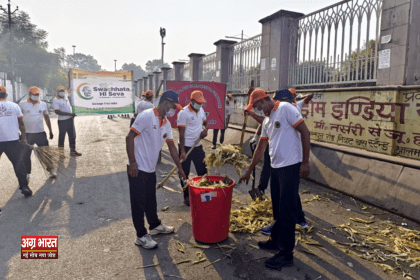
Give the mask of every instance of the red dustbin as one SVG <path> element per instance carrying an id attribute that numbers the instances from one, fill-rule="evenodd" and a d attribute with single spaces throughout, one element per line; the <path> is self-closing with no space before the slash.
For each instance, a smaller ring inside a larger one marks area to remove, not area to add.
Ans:
<path id="1" fill-rule="evenodd" d="M 198 241 L 204 243 L 215 243 L 223 241 L 228 237 L 229 231 L 230 215 L 232 195 L 233 188 L 236 184 L 231 178 L 232 183 L 229 187 L 213 189 L 196 187 L 189 185 L 189 190 L 190 208 L 192 220 L 192 227 L 193 237 Z M 225 178 L 222 176 L 205 176 L 211 181 L 220 181 Z M 189 180 L 194 182 L 200 180 L 203 176 L 198 176 Z"/>

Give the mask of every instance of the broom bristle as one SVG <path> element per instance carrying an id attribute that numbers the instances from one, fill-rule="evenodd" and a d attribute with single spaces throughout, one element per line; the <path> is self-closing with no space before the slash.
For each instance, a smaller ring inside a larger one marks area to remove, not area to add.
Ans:
<path id="1" fill-rule="evenodd" d="M 68 159 L 64 154 L 64 150 L 61 148 L 49 146 L 44 146 L 40 147 L 36 146 L 33 149 L 34 153 L 46 175 L 49 176 L 49 170 L 54 169 L 58 176 L 64 176 L 66 177 L 71 175 L 71 163 Z M 69 162 L 66 168 L 65 163 Z"/>

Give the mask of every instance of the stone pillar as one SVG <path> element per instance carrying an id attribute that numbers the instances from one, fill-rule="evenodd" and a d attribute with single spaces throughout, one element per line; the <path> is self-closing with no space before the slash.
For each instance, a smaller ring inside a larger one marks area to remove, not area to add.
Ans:
<path id="1" fill-rule="evenodd" d="M 173 62 L 172 65 L 173 63 L 173 68 L 175 72 L 174 78 L 175 76 L 175 81 L 181 81 L 183 80 L 182 73 L 182 68 L 185 63 L 186 62 Z"/>
<path id="2" fill-rule="evenodd" d="M 200 81 L 202 78 L 203 70 L 202 61 L 202 57 L 205 56 L 204 54 L 192 53 L 187 56 L 190 57 L 190 66 L 192 73 L 191 72 L 192 81 Z"/>
<path id="3" fill-rule="evenodd" d="M 143 78 L 143 92 L 147 91 L 148 87 L 148 78 L 149 77 L 145 76 Z"/>
<path id="4" fill-rule="evenodd" d="M 154 77 L 154 84 L 155 88 L 154 92 L 157 93 L 158 88 L 160 84 L 159 78 L 159 74 L 163 73 L 162 72 L 156 71 L 154 73 L 153 71 Z"/>
<path id="5" fill-rule="evenodd" d="M 262 25 L 261 61 L 260 84 L 261 88 L 267 91 L 275 90 L 288 87 L 288 75 L 289 55 L 290 37 L 295 27 L 293 19 L 303 16 L 305 14 L 281 10 L 259 21 Z"/>
<path id="6" fill-rule="evenodd" d="M 137 96 L 139 96 L 140 98 L 142 91 L 142 79 L 138 78 L 140 79 L 137 79 Z"/>
<path id="7" fill-rule="evenodd" d="M 153 79 L 154 75 L 153 74 L 149 74 L 148 77 L 149 77 L 148 81 L 149 79 L 149 84 L 148 89 L 153 91 Z"/>
<path id="8" fill-rule="evenodd" d="M 165 81 L 163 87 L 165 88 L 162 90 L 166 91 L 167 87 L 166 86 L 166 81 L 168 81 L 168 73 L 171 68 L 169 67 L 162 67 L 161 69 L 163 73 L 163 80 Z"/>
<path id="9" fill-rule="evenodd" d="M 229 54 L 229 47 L 234 44 L 238 42 L 235 41 L 225 40 L 220 40 L 214 43 L 214 46 L 215 44 L 217 48 L 216 51 L 216 59 L 217 63 L 216 68 L 216 75 L 215 82 L 228 83 L 229 75 L 229 65 L 230 61 Z"/>
<path id="10" fill-rule="evenodd" d="M 396 85 L 420 85 L 420 55 L 419 51 L 420 47 L 420 1 L 416 0 L 383 0 L 382 9 L 379 51 L 379 57 L 384 58 L 377 61 L 377 86 Z M 389 55 L 389 59 L 388 64 L 385 56 Z"/>
<path id="11" fill-rule="evenodd" d="M 137 86 L 137 82 L 135 79 L 132 84 L 132 96 L 134 101 L 134 97 L 137 96 L 138 96 Z"/>

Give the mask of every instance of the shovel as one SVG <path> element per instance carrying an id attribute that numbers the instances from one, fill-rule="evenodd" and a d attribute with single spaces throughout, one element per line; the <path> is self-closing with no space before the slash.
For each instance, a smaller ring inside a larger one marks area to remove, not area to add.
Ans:
<path id="1" fill-rule="evenodd" d="M 263 197 L 259 189 L 257 188 L 255 188 L 255 166 L 252 172 L 253 180 L 252 184 L 252 188 L 249 192 L 250 195 L 253 201 L 254 199 L 254 201 L 258 198 L 261 200 L 263 200 Z M 256 143 L 250 143 L 250 145 L 252 156 L 253 158 L 254 153 L 256 146 L 255 148 Z"/>

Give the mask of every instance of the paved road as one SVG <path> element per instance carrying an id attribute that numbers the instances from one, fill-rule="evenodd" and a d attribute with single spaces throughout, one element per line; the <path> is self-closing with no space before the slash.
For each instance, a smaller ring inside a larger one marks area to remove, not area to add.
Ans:
<path id="1" fill-rule="evenodd" d="M 254 235 L 250 241 L 245 234 L 231 234 L 223 244 L 237 243 L 237 249 L 232 252 L 232 262 L 226 259 L 206 268 L 207 262 L 195 265 L 187 264 L 174 265 L 173 262 L 186 259 L 197 260 L 196 251 L 202 251 L 211 262 L 224 257 L 213 245 L 210 249 L 187 248 L 185 254 L 178 252 L 173 244 L 177 240 L 185 244 L 195 243 L 192 234 L 189 208 L 182 204 L 182 194 L 158 189 L 158 209 L 169 205 L 169 211 L 158 213 L 163 223 L 176 226 L 176 234 L 156 237 L 160 248 L 150 251 L 134 246 L 135 232 L 131 220 L 126 169 L 125 137 L 128 132 L 129 120 L 120 117 L 110 121 L 104 116 L 89 117 L 76 117 L 78 151 L 84 156 L 65 162 L 65 175 L 55 180 L 48 179 L 38 164 L 34 164 L 30 187 L 35 192 L 31 198 L 24 198 L 17 189 L 17 182 L 10 163 L 4 156 L 0 159 L 0 207 L 3 211 L 0 221 L 0 279 L 209 279 L 378 279 L 395 279 L 396 276 L 389 276 L 370 262 L 343 253 L 314 234 L 313 238 L 323 244 L 321 248 L 311 248 L 318 256 L 307 255 L 298 250 L 305 247 L 299 244 L 295 256 L 295 266 L 278 271 L 264 268 L 264 257 L 270 257 L 274 253 L 254 249 L 249 245 L 265 238 L 260 234 Z M 367 218 L 348 209 L 357 209 L 353 201 L 341 194 L 302 180 L 301 189 L 308 189 L 312 194 L 302 194 L 302 200 L 316 194 L 331 198 L 332 202 L 314 202 L 303 206 L 310 223 L 314 225 L 317 231 L 347 222 L 349 217 Z M 59 235 L 59 260 L 20 260 L 20 239 L 21 235 Z M 173 168 L 166 145 L 163 151 L 163 160 L 158 166 L 157 177 Z M 248 201 L 247 186 L 243 185 L 234 190 L 234 197 L 244 202 Z M 388 213 L 377 217 L 377 219 L 390 219 L 400 223 L 404 219 Z M 222 172 L 237 180 L 237 176 L 232 167 L 225 167 Z M 177 189 L 179 183 L 174 176 L 167 185 Z M 54 118 L 55 138 L 50 142 L 57 146 L 57 126 Z M 147 268 L 140 267 L 158 262 L 160 266 Z M 419 225 L 406 221 L 411 228 Z M 210 144 L 205 141 L 204 146 L 207 151 Z"/>

